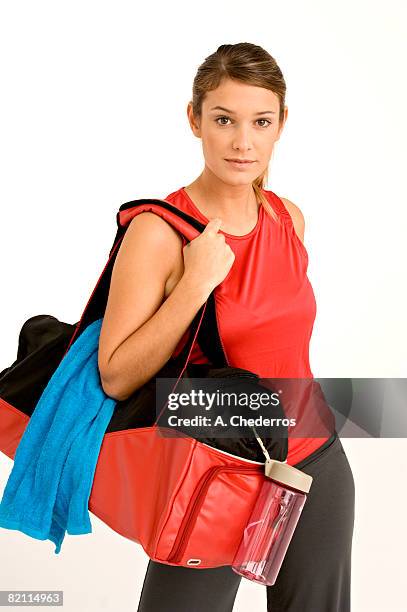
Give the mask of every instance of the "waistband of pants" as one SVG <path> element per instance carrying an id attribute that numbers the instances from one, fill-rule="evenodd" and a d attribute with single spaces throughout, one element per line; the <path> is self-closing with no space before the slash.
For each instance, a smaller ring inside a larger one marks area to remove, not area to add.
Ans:
<path id="1" fill-rule="evenodd" d="M 293 465 L 294 468 L 300 469 L 304 467 L 320 456 L 322 454 L 339 438 L 337 431 L 335 430 L 331 437 L 327 440 L 317 449 L 298 463 Z"/>

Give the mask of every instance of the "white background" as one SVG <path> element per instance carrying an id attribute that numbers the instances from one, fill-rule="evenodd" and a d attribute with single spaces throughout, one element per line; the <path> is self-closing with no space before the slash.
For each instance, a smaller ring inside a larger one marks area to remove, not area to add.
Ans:
<path id="1" fill-rule="evenodd" d="M 272 159 L 268 188 L 299 205 L 306 219 L 305 243 L 310 256 L 309 273 L 319 307 L 311 345 L 311 367 L 316 377 L 407 377 L 406 284 L 406 183 L 401 170 L 406 167 L 405 3 L 400 0 L 282 1 L 155 2 L 47 1 L 3 3 L 0 22 L 1 78 L 1 209 L 0 216 L 2 276 L 0 371 L 15 360 L 19 330 L 26 319 L 37 314 L 50 314 L 70 323 L 77 321 L 107 259 L 116 229 L 116 212 L 122 203 L 142 197 L 162 197 L 190 182 L 202 171 L 201 142 L 192 135 L 185 112 L 198 65 L 222 43 L 251 42 L 263 46 L 276 58 L 287 82 L 288 121 Z M 66 611 L 136 610 L 148 559 L 139 545 L 120 537 L 92 514 L 93 534 L 66 537 L 60 555 L 55 555 L 52 542 L 35 540 L 21 533 L 0 529 L 0 589 L 63 589 Z M 353 545 L 352 612 L 405 611 L 405 475 L 407 471 L 407 443 L 405 439 L 342 439 L 356 483 L 356 519 Z M 266 610 L 266 589 L 242 579 L 234 611 Z M 0 486 L 2 492 L 12 466 L 11 459 L 0 455 Z"/>

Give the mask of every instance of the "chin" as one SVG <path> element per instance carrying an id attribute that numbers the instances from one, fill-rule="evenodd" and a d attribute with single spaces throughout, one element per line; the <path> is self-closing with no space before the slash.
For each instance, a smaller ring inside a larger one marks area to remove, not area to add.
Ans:
<path id="1" fill-rule="evenodd" d="M 256 177 L 251 178 L 246 176 L 233 176 L 227 175 L 229 176 L 225 177 L 224 182 L 225 182 L 231 185 L 250 185 L 254 181 Z"/>

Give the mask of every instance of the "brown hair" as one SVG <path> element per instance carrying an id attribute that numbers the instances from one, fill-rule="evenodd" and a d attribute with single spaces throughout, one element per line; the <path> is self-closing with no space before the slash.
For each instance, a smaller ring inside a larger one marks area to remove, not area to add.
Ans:
<path id="1" fill-rule="evenodd" d="M 199 67 L 193 82 L 192 103 L 194 118 L 201 118 L 202 104 L 207 92 L 217 88 L 224 78 L 234 79 L 273 91 L 279 97 L 279 124 L 283 123 L 286 88 L 286 84 L 281 71 L 274 58 L 265 50 L 261 47 L 251 43 L 244 42 L 240 43 L 220 45 L 216 51 L 207 57 Z M 258 199 L 268 213 L 278 222 L 278 217 L 261 190 L 265 188 L 268 177 L 268 167 L 251 183 Z"/>

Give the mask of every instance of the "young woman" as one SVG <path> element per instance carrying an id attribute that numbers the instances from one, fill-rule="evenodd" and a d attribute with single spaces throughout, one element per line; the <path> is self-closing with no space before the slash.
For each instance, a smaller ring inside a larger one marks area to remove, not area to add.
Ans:
<path id="1" fill-rule="evenodd" d="M 193 97 L 186 110 L 193 134 L 202 140 L 204 170 L 192 183 L 169 194 L 165 200 L 206 224 L 204 232 L 185 246 L 179 233 L 151 211 L 134 217 L 127 230 L 115 263 L 100 339 L 99 366 L 104 390 L 115 399 L 124 399 L 157 373 L 173 354 L 182 348 L 191 320 L 216 286 L 221 338 L 230 364 L 257 372 L 261 377 L 314 378 L 309 363 L 309 343 L 316 313 L 315 298 L 307 274 L 308 255 L 304 245 L 304 220 L 300 207 L 264 188 L 271 155 L 287 119 L 284 78 L 274 59 L 263 48 L 247 43 L 220 46 L 199 68 L 193 84 Z M 267 609 L 274 612 L 347 612 L 350 608 L 351 554 L 354 517 L 354 477 L 337 433 L 327 438 L 289 438 L 287 462 L 313 476 L 312 488 L 275 584 L 267 589 Z M 241 578 L 228 566 L 206 569 L 171 566 L 149 560 L 138 612 L 227 612 L 232 610 Z M 196 344 L 190 362 L 206 361 Z"/>

